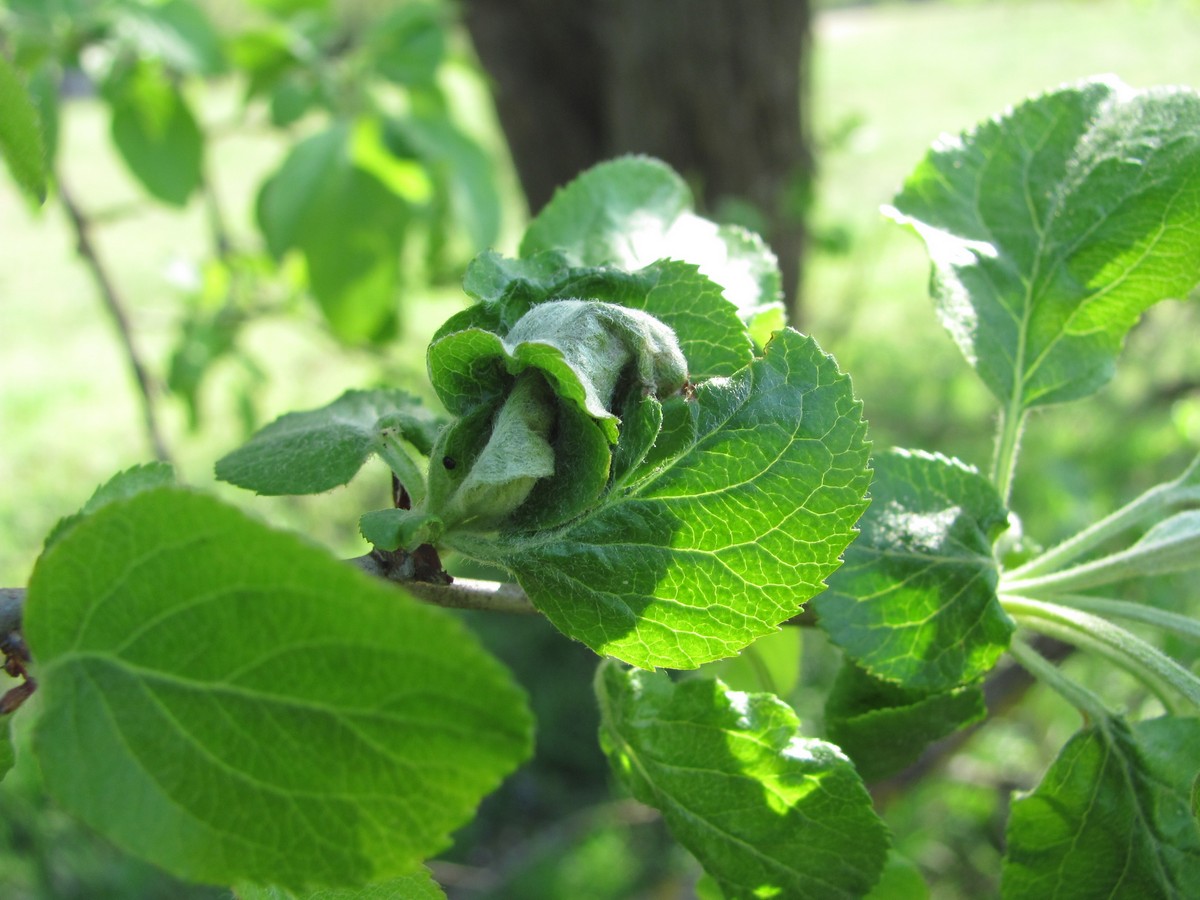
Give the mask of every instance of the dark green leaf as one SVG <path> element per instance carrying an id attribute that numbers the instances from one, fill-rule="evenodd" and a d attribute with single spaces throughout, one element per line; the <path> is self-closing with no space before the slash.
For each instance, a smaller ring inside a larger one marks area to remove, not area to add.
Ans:
<path id="1" fill-rule="evenodd" d="M 766 355 L 733 378 L 700 384 L 693 400 L 678 400 L 692 424 L 689 441 L 678 441 L 676 455 L 641 470 L 625 489 L 612 492 L 595 510 L 553 536 L 508 536 L 489 544 L 463 543 L 463 551 L 508 565 L 536 606 L 562 631 L 597 651 L 645 667 L 689 668 L 733 654 L 796 614 L 837 566 L 862 511 L 869 477 L 864 424 L 848 380 L 810 338 L 785 330 L 768 345 Z"/>
<path id="2" fill-rule="evenodd" d="M 4 55 L 0 53 L 0 151 L 6 159 L 12 176 L 20 187 L 41 203 L 46 195 L 47 162 L 39 115 L 20 79 Z"/>
<path id="3" fill-rule="evenodd" d="M 1089 395 L 1110 379 L 1124 337 L 1145 309 L 1165 298 L 1185 298 L 1200 280 L 1200 243 L 1194 238 L 1200 222 L 1200 95 L 1185 89 L 1133 90 L 1114 80 L 1087 82 L 1038 97 L 964 135 L 938 143 L 909 178 L 895 202 L 898 220 L 912 225 L 925 240 L 934 263 L 933 290 L 943 322 L 992 392 L 1014 411 Z"/>
<path id="4" fill-rule="evenodd" d="M 700 271 L 723 289 L 725 296 L 747 320 L 779 302 L 779 277 L 776 259 L 761 241 L 736 227 L 717 225 L 691 212 L 693 199 L 684 181 L 663 162 L 645 157 L 626 157 L 593 167 L 560 190 L 528 227 L 519 251 L 523 258 L 548 250 L 561 250 L 575 266 L 613 265 L 631 272 L 667 257 L 699 265 Z"/>
<path id="5" fill-rule="evenodd" d="M 815 601 L 821 626 L 852 659 L 876 676 L 919 692 L 941 692 L 974 681 L 989 670 L 1007 645 L 1014 626 L 996 599 L 998 572 L 991 545 L 1008 522 L 1005 507 L 991 484 L 972 468 L 938 455 L 894 449 L 875 458 L 871 505 L 861 523 L 862 534 L 846 555 L 846 565 L 830 580 L 830 588 Z"/>
<path id="6" fill-rule="evenodd" d="M 914 763 L 928 745 L 984 718 L 987 712 L 982 691 L 976 684 L 929 695 L 909 690 L 876 678 L 848 662 L 839 674 L 827 699 L 825 713 L 827 737 L 850 756 L 861 776 L 869 783 L 887 777 Z"/>
<path id="7" fill-rule="evenodd" d="M 198 126 L 178 86 L 172 82 L 161 65 L 150 61 L 143 61 L 108 81 L 104 91 L 112 110 L 111 131 L 114 143 L 135 178 L 157 199 L 175 206 L 184 206 L 202 181 L 203 139 Z"/>
<path id="8" fill-rule="evenodd" d="M 391 334 L 396 326 L 399 255 L 409 215 L 407 203 L 378 178 L 356 165 L 351 156 L 355 131 L 347 124 L 338 124 L 296 145 L 282 166 L 264 185 L 258 201 L 258 219 L 271 252 L 278 258 L 291 248 L 301 251 L 307 264 L 310 286 L 336 336 L 348 341 L 380 340 Z"/>
<path id="9" fill-rule="evenodd" d="M 175 484 L 174 469 L 167 463 L 155 462 L 132 467 L 115 475 L 97 489 L 78 512 L 64 517 L 57 522 L 45 539 L 44 550 L 48 550 L 87 517 L 111 503 L 131 498 L 144 491 Z"/>
<path id="10" fill-rule="evenodd" d="M 236 900 L 444 900 L 445 894 L 435 882 L 427 869 L 423 868 L 415 873 L 359 888 L 337 888 L 298 892 L 293 892 L 277 887 L 264 888 L 245 885 L 235 888 Z"/>
<path id="11" fill-rule="evenodd" d="M 1097 897 L 1131 900 L 1150 898 L 1192 898 L 1200 881 L 1200 829 L 1191 802 L 1193 782 L 1200 767 L 1200 719 L 1165 717 L 1137 724 L 1132 730 L 1120 719 L 1108 718 L 1076 734 L 1064 747 L 1037 789 L 1014 802 L 1007 835 L 1008 850 L 1002 883 L 1005 900 L 1087 900 Z"/>
<path id="12" fill-rule="evenodd" d="M 30 583 L 24 619 L 26 637 L 38 665 L 43 706 L 35 727 L 35 751 L 48 790 L 63 805 L 122 848 L 189 880 L 228 884 L 244 881 L 298 888 L 359 885 L 411 872 L 449 843 L 449 834 L 471 817 L 480 799 L 530 753 L 531 723 L 522 695 L 509 676 L 454 619 L 330 557 L 296 536 L 275 532 L 206 496 L 159 488 L 102 509 L 81 523 L 40 559 Z"/>
<path id="13" fill-rule="evenodd" d="M 319 493 L 348 483 L 372 454 L 380 452 L 382 441 L 395 436 L 411 444 L 421 455 L 429 454 L 441 425 L 416 398 L 400 390 L 349 391 L 323 408 L 286 414 L 254 435 L 247 444 L 216 462 L 216 477 L 264 495 Z"/>
<path id="14" fill-rule="evenodd" d="M 663 673 L 638 672 L 606 661 L 597 673 L 596 690 L 601 710 L 601 743 L 614 770 L 636 798 L 660 810 L 675 838 L 693 853 L 727 898 L 772 897 L 860 898 L 876 882 L 884 864 L 888 841 L 885 827 L 873 811 L 870 799 L 851 763 L 831 744 L 800 736 L 798 719 L 792 709 L 770 694 L 733 692 L 718 680 L 697 678 L 675 684 Z"/>
<path id="15" fill-rule="evenodd" d="M 160 3 L 140 3 L 120 4 L 117 25 L 118 33 L 132 41 L 137 48 L 139 56 L 161 60 L 168 68 L 177 72 L 192 73 L 208 76 L 219 74 L 224 68 L 225 61 L 220 37 L 201 8 L 189 0 L 167 0 Z"/>

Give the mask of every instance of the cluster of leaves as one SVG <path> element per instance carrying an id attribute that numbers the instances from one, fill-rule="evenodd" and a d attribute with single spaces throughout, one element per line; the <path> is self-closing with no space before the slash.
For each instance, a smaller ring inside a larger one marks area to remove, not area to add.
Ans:
<path id="1" fill-rule="evenodd" d="M 437 2 L 407 3 L 379 17 L 337 14 L 328 0 L 256 0 L 244 14 L 244 27 L 232 34 L 219 33 L 195 0 L 14 0 L 3 15 L 14 71 L 0 60 L 0 83 L 9 85 L 5 108 L 31 113 L 19 90 L 18 75 L 26 82 L 41 128 L 18 129 L 39 144 L 9 155 L 19 182 L 38 198 L 46 195 L 46 169 L 54 178 L 64 77 L 83 72 L 109 110 L 113 147 L 147 197 L 169 208 L 183 208 L 202 196 L 213 214 L 214 247 L 200 267 L 165 381 L 198 418 L 198 394 L 205 375 L 222 358 L 241 359 L 253 383 L 257 368 L 238 351 L 238 336 L 248 319 L 276 309 L 299 289 L 313 296 L 332 334 L 347 343 L 380 343 L 395 337 L 400 319 L 397 297 L 419 268 L 439 279 L 496 240 L 500 225 L 500 203 L 490 154 L 457 124 L 439 77 L 449 60 L 450 10 Z M 258 193 L 256 222 L 266 251 L 242 243 L 225 225 L 209 159 L 218 130 L 199 113 L 209 85 L 228 75 L 245 87 L 236 125 L 262 125 L 287 137 L 290 146 L 278 169 L 266 177 Z"/>
<path id="2" fill-rule="evenodd" d="M 514 260 L 485 252 L 468 267 L 464 288 L 477 302 L 439 329 L 428 350 L 429 375 L 446 415 L 397 390 L 352 391 L 325 408 L 284 416 L 217 464 L 218 476 L 261 493 L 316 493 L 347 482 L 377 453 L 396 477 L 395 507 L 365 513 L 359 527 L 398 579 L 424 578 L 422 597 L 450 596 L 439 554 L 452 552 L 507 569 L 533 606 L 563 633 L 603 655 L 594 680 L 602 747 L 620 783 L 661 817 L 703 868 L 702 896 L 922 897 L 925 887 L 905 876 L 863 784 L 903 768 L 930 742 L 983 718 L 982 681 L 1006 653 L 1074 705 L 1086 720 L 1033 791 L 1014 802 L 1002 883 L 1005 897 L 1184 897 L 1199 880 L 1200 678 L 1113 620 L 1133 620 L 1195 640 L 1195 620 L 1109 595 L 1117 582 L 1196 568 L 1200 556 L 1200 461 L 1054 549 L 1005 538 L 1017 518 L 1007 507 L 1022 425 L 1029 409 L 1094 392 L 1111 373 L 1124 334 L 1153 302 L 1187 295 L 1200 281 L 1200 95 L 1093 81 L 1049 93 L 932 150 L 906 183 L 892 213 L 924 237 L 934 260 L 933 289 L 943 321 L 1002 405 L 995 460 L 989 477 L 950 457 L 908 449 L 869 454 L 861 408 L 846 377 L 812 339 L 778 325 L 778 282 L 770 253 L 750 235 L 696 218 L 685 185 L 661 163 L 633 157 L 599 166 L 568 185 L 530 226 Z M 29 588 L 23 627 L 42 687 L 33 746 L 50 792 L 113 841 L 186 878 L 235 885 L 243 898 L 334 896 L 320 889 L 365 885 L 371 897 L 440 896 L 423 864 L 531 749 L 532 716 L 509 674 L 453 619 L 211 498 L 174 487 L 169 468 L 155 465 L 120 474 L 50 536 Z M 734 691 L 705 665 L 756 650 L 813 597 L 819 623 L 847 660 L 825 708 L 826 736 L 808 735 L 793 709 L 773 693 Z M 1065 640 L 1124 667 L 1161 697 L 1164 716 L 1131 724 L 1090 688 L 1070 679 L 1034 649 L 1037 634 Z"/>

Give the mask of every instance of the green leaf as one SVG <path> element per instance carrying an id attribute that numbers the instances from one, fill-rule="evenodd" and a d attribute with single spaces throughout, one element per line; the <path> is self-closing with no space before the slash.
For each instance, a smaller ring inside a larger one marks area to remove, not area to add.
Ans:
<path id="1" fill-rule="evenodd" d="M 449 843 L 449 834 L 471 817 L 480 799 L 530 754 L 531 721 L 521 693 L 505 670 L 453 619 L 328 556 L 298 537 L 273 531 L 209 497 L 159 488 L 101 509 L 40 558 L 30 583 L 24 620 L 26 637 L 38 665 L 42 710 L 34 732 L 35 752 L 49 791 L 61 804 L 122 848 L 189 880 L 228 884 L 243 881 L 297 888 L 363 884 L 411 872 Z"/>
<path id="2" fill-rule="evenodd" d="M 825 710 L 827 737 L 850 756 L 863 779 L 872 782 L 895 774 L 917 760 L 928 745 L 985 718 L 987 711 L 982 691 L 977 684 L 931 694 L 911 691 L 877 678 L 848 662 L 840 672 L 827 699 Z"/>
<path id="3" fill-rule="evenodd" d="M 11 718 L 7 716 L 0 719 L 0 783 L 15 763 L 15 755 L 11 740 L 10 727 Z"/>
<path id="4" fill-rule="evenodd" d="M 178 86 L 171 81 L 161 65 L 150 61 L 141 61 L 132 68 L 111 78 L 103 89 L 112 111 L 111 132 L 115 146 L 133 175 L 151 195 L 165 203 L 183 207 L 202 181 L 203 139 L 199 128 Z"/>
<path id="5" fill-rule="evenodd" d="M 687 365 L 673 333 L 656 319 L 641 312 L 595 301 L 561 300 L 539 304 L 519 319 L 504 338 L 475 328 L 445 335 L 429 345 L 428 366 L 435 391 L 448 410 L 460 416 L 494 402 L 505 393 L 512 376 L 531 370 L 539 370 L 558 396 L 577 405 L 600 425 L 611 444 L 618 441 L 618 424 L 614 409 L 616 388 L 622 380 L 634 376 L 636 388 L 661 397 L 681 391 L 687 379 Z"/>
<path id="6" fill-rule="evenodd" d="M 406 202 L 375 175 L 356 165 L 352 155 L 357 128 L 340 122 L 296 145 L 279 170 L 264 183 L 258 202 L 258 220 L 272 254 L 279 258 L 291 248 L 301 252 L 306 262 L 310 287 L 334 333 L 347 342 L 376 341 L 390 336 L 396 328 L 399 256 L 410 213 Z"/>
<path id="7" fill-rule="evenodd" d="M 445 894 L 435 882 L 427 869 L 423 868 L 415 873 L 358 888 L 343 888 L 321 889 L 296 893 L 277 887 L 266 888 L 247 885 L 236 886 L 235 893 L 237 900 L 444 900 Z"/>
<path id="8" fill-rule="evenodd" d="M 678 399 L 692 426 L 672 458 L 659 460 L 574 523 L 551 535 L 507 535 L 490 542 L 460 542 L 463 552 L 502 563 L 512 570 L 534 604 L 563 632 L 597 651 L 643 667 L 691 668 L 733 654 L 795 615 L 839 564 L 862 510 L 869 477 L 864 423 L 848 379 L 812 340 L 790 330 L 778 333 L 763 357 L 733 377 L 698 385 L 694 400 Z"/>
<path id="9" fill-rule="evenodd" d="M 697 678 L 674 683 L 663 673 L 638 672 L 606 661 L 597 671 L 596 691 L 601 711 L 600 742 L 614 770 L 636 798 L 660 810 L 674 837 L 697 857 L 727 897 L 861 897 L 876 882 L 884 864 L 888 841 L 885 827 L 872 810 L 871 800 L 849 761 L 834 745 L 800 736 L 798 719 L 792 709 L 770 694 L 733 692 L 718 680 Z"/>
<path id="10" fill-rule="evenodd" d="M 401 390 L 349 391 L 320 409 L 286 414 L 256 433 L 248 443 L 217 461 L 215 469 L 218 479 L 267 495 L 319 493 L 348 483 L 372 455 L 383 450 L 385 441 L 395 436 L 409 443 L 419 454 L 429 455 L 441 425 L 417 399 Z"/>
<path id="11" fill-rule="evenodd" d="M 987 479 L 958 461 L 922 452 L 892 450 L 872 459 L 875 469 L 871 505 L 861 523 L 862 534 L 846 554 L 846 563 L 830 582 L 830 589 L 814 601 L 821 626 L 849 657 L 877 677 L 918 692 L 939 693 L 976 680 L 990 669 L 1007 646 L 1014 626 L 995 597 L 999 575 L 991 544 L 1007 524 L 1006 508 Z"/>
<path id="12" fill-rule="evenodd" d="M 359 524 L 360 532 L 364 538 L 380 549 L 389 550 L 403 549 L 411 551 L 422 544 L 437 542 L 444 529 L 444 523 L 438 517 L 408 509 L 393 508 L 368 512 L 361 517 Z"/>
<path id="13" fill-rule="evenodd" d="M 122 4 L 118 6 L 117 33 L 132 41 L 141 57 L 159 59 L 174 71 L 209 76 L 220 74 L 225 65 L 221 39 L 201 8 L 188 0 L 165 0 L 167 2 Z"/>
<path id="14" fill-rule="evenodd" d="M 916 865 L 906 858 L 891 850 L 879 881 L 866 896 L 865 900 L 930 900 L 930 890 Z"/>
<path id="15" fill-rule="evenodd" d="M 406 4 L 373 23 L 367 35 L 365 48 L 374 67 L 380 75 L 399 84 L 409 86 L 428 85 L 433 83 L 438 68 L 445 54 L 445 38 L 444 9 L 436 5 L 418 2 Z"/>
<path id="16" fill-rule="evenodd" d="M 926 243 L 934 264 L 933 290 L 942 321 L 989 389 L 1013 411 L 1087 396 L 1110 379 L 1124 337 L 1146 308 L 1163 299 L 1187 297 L 1200 279 L 1200 243 L 1194 238 L 1200 223 L 1200 94 L 1184 89 L 1134 90 L 1112 79 L 1082 83 L 1037 97 L 959 137 L 940 141 L 909 177 L 895 203 L 894 218 L 915 228 Z"/>
<path id="17" fill-rule="evenodd" d="M 44 550 L 48 550 L 87 517 L 111 503 L 131 498 L 144 491 L 175 484 L 175 474 L 172 466 L 161 461 L 132 467 L 115 475 L 99 487 L 78 512 L 64 517 L 57 522 L 45 539 Z"/>
<path id="18" fill-rule="evenodd" d="M 1104 897 L 1125 900 L 1193 897 L 1200 880 L 1200 828 L 1191 805 L 1193 780 L 1200 769 L 1200 719 L 1165 717 L 1137 724 L 1132 730 L 1120 719 L 1108 718 L 1076 734 L 1065 746 L 1036 789 L 1014 802 L 1007 835 L 1008 851 L 1001 879 L 1005 900 L 1059 900 Z"/>
<path id="19" fill-rule="evenodd" d="M 0 151 L 6 159 L 13 178 L 21 188 L 40 203 L 45 200 L 47 171 L 46 155 L 38 113 L 20 79 L 8 60 L 0 53 Z"/>
<path id="20" fill-rule="evenodd" d="M 519 250 L 523 258 L 548 250 L 562 251 L 575 266 L 613 265 L 630 272 L 667 257 L 699 265 L 701 272 L 723 288 L 725 296 L 747 320 L 780 302 L 780 278 L 776 259 L 761 240 L 735 226 L 720 226 L 692 213 L 692 197 L 684 181 L 665 163 L 645 157 L 629 156 L 594 166 L 559 191 L 528 227 Z"/>
<path id="21" fill-rule="evenodd" d="M 735 690 L 772 693 L 786 700 L 797 685 L 800 675 L 802 640 L 801 629 L 788 627 L 764 636 L 737 655 L 708 664 L 700 674 L 717 678 Z"/>
<path id="22" fill-rule="evenodd" d="M 401 143 L 435 179 L 447 199 L 452 221 L 464 230 L 473 248 L 480 250 L 496 244 L 504 211 L 496 180 L 497 164 L 486 149 L 455 124 L 446 110 L 418 108 L 401 118 L 389 120 L 386 127 L 389 144 Z"/>
<path id="23" fill-rule="evenodd" d="M 663 259 L 633 273 L 610 267 L 571 267 L 562 254 L 549 250 L 526 260 L 508 260 L 490 252 L 479 255 L 468 268 L 464 282 L 467 293 L 493 307 L 486 320 L 463 317 L 463 321 L 504 335 L 535 304 L 561 298 L 579 298 L 602 301 L 647 312 L 673 330 L 686 359 L 691 380 L 730 376 L 750 362 L 753 356 L 751 339 L 734 306 L 724 297 L 719 286 L 689 263 Z M 439 335 L 461 328 L 440 330 Z"/>

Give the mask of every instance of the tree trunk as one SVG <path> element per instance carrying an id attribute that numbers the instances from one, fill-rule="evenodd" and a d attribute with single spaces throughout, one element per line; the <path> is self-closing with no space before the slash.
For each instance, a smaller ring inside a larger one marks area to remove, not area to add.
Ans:
<path id="1" fill-rule="evenodd" d="M 532 211 L 540 210 L 556 188 L 596 162 L 626 153 L 646 153 L 663 159 L 679 171 L 693 187 L 701 212 L 716 214 L 731 201 L 752 204 L 761 216 L 764 236 L 779 256 L 790 317 L 797 324 L 804 235 L 803 207 L 813 167 L 806 112 L 807 108 L 810 8 L 806 0 L 574 0 L 468 0 L 465 19 L 483 65 L 492 78 L 499 116 Z"/>

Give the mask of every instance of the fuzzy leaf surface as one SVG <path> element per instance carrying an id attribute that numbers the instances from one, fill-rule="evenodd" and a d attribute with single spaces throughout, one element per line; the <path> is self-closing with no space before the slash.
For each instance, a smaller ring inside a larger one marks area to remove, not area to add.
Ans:
<path id="1" fill-rule="evenodd" d="M 978 685 L 970 685 L 930 694 L 911 691 L 874 677 L 847 661 L 837 678 L 826 701 L 825 718 L 828 738 L 850 756 L 861 776 L 869 782 L 888 777 L 915 762 L 928 745 L 984 718 L 987 712 L 982 691 Z"/>
<path id="2" fill-rule="evenodd" d="M 560 251 L 576 266 L 614 266 L 631 272 L 661 259 L 676 259 L 698 265 L 702 273 L 722 287 L 726 298 L 735 305 L 745 319 L 779 305 L 781 288 L 777 260 L 760 238 L 736 226 L 720 226 L 693 213 L 693 198 L 684 180 L 667 165 L 649 157 L 631 156 L 596 165 L 559 190 L 528 228 L 520 247 L 520 255 L 527 258 L 545 251 Z"/>
<path id="3" fill-rule="evenodd" d="M 995 597 L 999 574 L 992 552 L 993 540 L 1007 525 L 1007 512 L 993 486 L 975 470 L 941 455 L 894 450 L 875 457 L 871 504 L 861 523 L 862 534 L 846 554 L 846 563 L 815 602 L 821 626 L 850 657 L 875 676 L 923 693 L 941 692 L 975 680 L 990 669 L 1008 644 L 1014 626 Z"/>
<path id="4" fill-rule="evenodd" d="M 384 438 L 394 435 L 408 442 L 421 454 L 429 454 L 441 424 L 416 398 L 400 390 L 349 391 L 327 406 L 314 410 L 286 414 L 257 432 L 248 443 L 216 462 L 216 477 L 261 494 L 274 495 L 319 493 L 348 483 L 371 456 L 378 451 Z"/>
<path id="5" fill-rule="evenodd" d="M 408 873 L 448 844 L 450 833 L 471 818 L 479 801 L 531 752 L 530 717 L 522 694 L 509 675 L 456 621 L 347 566 L 293 535 L 275 532 L 209 497 L 162 487 L 110 505 L 85 519 L 40 559 L 29 585 L 24 633 L 38 664 L 43 710 L 35 726 L 34 749 L 48 789 L 57 801 L 119 846 L 183 878 L 203 882 L 277 884 L 291 889 L 362 884 Z"/>
<path id="6" fill-rule="evenodd" d="M 673 330 L 688 364 L 688 373 L 693 381 L 732 375 L 752 360 L 752 343 L 735 306 L 725 298 L 720 286 L 690 263 L 662 259 L 631 273 L 612 266 L 572 267 L 562 253 L 546 250 L 529 259 L 510 260 L 490 252 L 479 255 L 468 268 L 464 283 L 467 292 L 481 301 L 481 306 L 461 313 L 457 329 L 452 318 L 434 338 L 469 326 L 504 334 L 534 305 L 556 299 L 591 299 L 645 311 Z"/>
<path id="7" fill-rule="evenodd" d="M 991 392 L 1015 411 L 1089 395 L 1110 379 L 1125 336 L 1146 309 L 1164 298 L 1185 299 L 1200 280 L 1200 94 L 1186 89 L 1134 90 L 1114 80 L 1097 80 L 1058 90 L 1033 99 L 959 137 L 940 140 L 910 176 L 895 201 L 895 218 L 912 226 L 925 241 L 933 261 L 933 291 L 942 321 Z"/>
<path id="8" fill-rule="evenodd" d="M 770 896 L 848 898 L 863 896 L 879 877 L 887 854 L 887 831 L 872 809 L 871 800 L 849 760 L 834 745 L 800 736 L 795 712 L 772 694 L 733 692 L 717 679 L 693 678 L 674 684 L 666 674 L 635 671 L 607 661 L 597 672 L 596 690 L 601 710 L 601 744 L 615 772 L 637 799 L 660 810 L 674 837 L 697 857 L 727 899 Z"/>
<path id="9" fill-rule="evenodd" d="M 672 455 L 646 462 L 591 512 L 554 533 L 501 535 L 496 541 L 459 547 L 464 552 L 501 563 L 512 571 L 532 601 L 560 630 L 597 651 L 643 667 L 689 668 L 734 654 L 797 613 L 837 567 L 864 507 L 869 476 L 864 422 L 849 381 L 811 339 L 789 330 L 778 333 L 762 357 L 730 379 L 717 379 L 698 386 L 693 400 L 678 400 L 689 427 L 679 428 Z"/>
<path id="10" fill-rule="evenodd" d="M 1002 896 L 1007 900 L 1068 900 L 1102 897 L 1130 900 L 1193 897 L 1200 880 L 1200 827 L 1191 797 L 1200 762 L 1200 719 L 1164 717 L 1130 726 L 1112 717 L 1078 733 L 1065 745 L 1036 789 L 1014 802 L 1007 832 L 1008 851 L 1002 875 Z"/>

